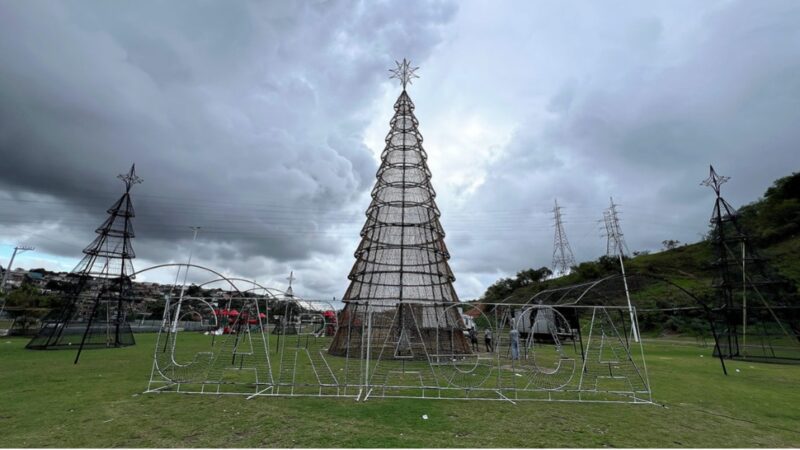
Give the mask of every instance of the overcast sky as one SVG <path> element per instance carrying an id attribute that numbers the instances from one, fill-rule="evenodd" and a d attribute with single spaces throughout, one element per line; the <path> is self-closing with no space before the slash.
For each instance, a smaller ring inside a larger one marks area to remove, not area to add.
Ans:
<path id="1" fill-rule="evenodd" d="M 71 271 L 123 187 L 115 177 L 135 163 L 144 183 L 134 188 L 136 268 L 187 260 L 192 225 L 203 226 L 194 250 L 195 263 L 283 289 L 290 269 L 296 273 L 295 292 L 310 298 L 341 298 L 345 288 L 399 86 L 387 77 L 395 59 L 408 58 L 421 69 L 408 91 L 415 102 L 460 298 L 476 298 L 496 279 L 529 267 L 550 266 L 553 250 L 552 205 L 555 197 L 564 208 L 566 232 L 578 260 L 594 259 L 606 252 L 599 221 L 611 195 L 620 206 L 622 230 L 630 250 L 658 250 L 665 239 L 694 242 L 706 231 L 713 201 L 712 190 L 699 186 L 712 164 L 731 179 L 722 192 L 735 207 L 757 199 L 774 179 L 799 170 L 800 159 L 800 3 L 796 1 L 637 1 L 403 2 L 35 1 L 0 1 L 0 264 L 6 265 L 16 243 L 37 247 L 17 258 L 15 265 Z M 175 273 L 150 272 L 139 279 L 166 281 Z M 189 277 L 202 282 L 210 277 L 199 273 Z"/>

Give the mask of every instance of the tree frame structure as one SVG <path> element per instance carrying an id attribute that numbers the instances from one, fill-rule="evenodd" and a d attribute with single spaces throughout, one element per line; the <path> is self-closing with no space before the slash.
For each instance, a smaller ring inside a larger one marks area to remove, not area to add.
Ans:
<path id="1" fill-rule="evenodd" d="M 53 349 L 78 348 L 77 362 L 83 348 L 123 347 L 136 344 L 127 319 L 128 300 L 133 272 L 132 260 L 135 256 L 131 241 L 134 237 L 132 219 L 135 215 L 130 193 L 132 186 L 141 182 L 133 165 L 128 173 L 117 176 L 125 185 L 125 192 L 107 211 L 108 217 L 104 223 L 96 229 L 97 237 L 83 251 L 84 257 L 72 271 L 73 282 L 66 291 L 63 299 L 64 305 L 45 319 L 39 333 L 26 345 L 27 349 Z"/>
<path id="2" fill-rule="evenodd" d="M 717 269 L 713 284 L 716 294 L 715 307 L 720 325 L 719 354 L 724 358 L 757 360 L 775 362 L 800 362 L 800 308 L 792 304 L 786 281 L 772 271 L 739 221 L 737 211 L 721 196 L 721 187 L 730 177 L 719 175 L 711 165 L 709 175 L 701 184 L 712 188 L 715 194 L 715 202 L 710 222 L 713 227 L 710 238 L 715 258 L 712 264 Z"/>
<path id="3" fill-rule="evenodd" d="M 453 283 L 455 278 L 448 264 L 449 253 L 444 241 L 445 234 L 439 220 L 440 212 L 435 202 L 435 192 L 431 184 L 431 175 L 414 111 L 414 105 L 405 88 L 415 76 L 409 62 L 404 59 L 392 73 L 402 82 L 403 90 L 394 105 L 395 110 L 377 174 L 377 181 L 372 191 L 372 200 L 366 212 L 367 219 L 360 233 L 362 239 L 355 253 L 356 260 L 349 274 L 350 285 L 343 298 L 346 305 L 339 319 L 339 323 L 363 322 L 369 317 L 373 321 L 371 329 L 376 335 L 369 342 L 386 341 L 380 348 L 393 347 L 391 353 L 398 359 L 414 359 L 427 358 L 425 349 L 437 348 L 442 354 L 467 355 L 472 353 L 463 332 L 465 325 L 457 310 L 449 307 L 459 302 Z M 346 335 L 341 327 L 329 349 L 331 354 L 341 356 L 360 354 L 362 341 Z M 442 316 L 436 312 L 447 310 L 447 314 Z"/>

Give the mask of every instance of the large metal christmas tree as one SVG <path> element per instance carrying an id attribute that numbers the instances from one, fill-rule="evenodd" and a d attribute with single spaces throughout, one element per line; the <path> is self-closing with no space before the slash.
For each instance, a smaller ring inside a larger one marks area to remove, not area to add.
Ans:
<path id="1" fill-rule="evenodd" d="M 349 274 L 350 284 L 343 298 L 346 305 L 338 320 L 339 328 L 329 350 L 331 354 L 354 357 L 364 350 L 365 342 L 369 342 L 373 358 L 426 359 L 432 354 L 472 354 L 464 334 L 464 324 L 456 305 L 459 301 L 453 286 L 455 278 L 448 264 L 449 254 L 444 242 L 445 234 L 439 221 L 440 213 L 435 202 L 435 192 L 430 181 L 431 175 L 414 111 L 414 105 L 406 90 L 416 71 L 405 58 L 392 72 L 404 87 L 394 106 L 395 112 L 377 173 L 377 181 L 372 191 L 372 201 L 366 212 L 367 219 L 360 233 L 362 239 L 355 253 L 356 260 Z M 369 327 L 369 335 L 365 337 L 365 327 Z"/>
<path id="2" fill-rule="evenodd" d="M 67 291 L 64 300 L 64 307 L 47 318 L 39 332 L 26 347 L 31 349 L 79 348 L 78 357 L 83 348 L 117 347 L 134 345 L 134 338 L 126 319 L 128 303 L 126 299 L 131 286 L 131 279 L 134 272 L 132 261 L 135 256 L 131 242 L 134 232 L 131 220 L 135 215 L 130 193 L 132 186 L 141 182 L 133 165 L 128 173 L 119 175 L 125 186 L 125 193 L 106 211 L 109 215 L 105 222 L 96 230 L 97 236 L 83 251 L 84 257 L 72 271 L 74 281 Z"/>

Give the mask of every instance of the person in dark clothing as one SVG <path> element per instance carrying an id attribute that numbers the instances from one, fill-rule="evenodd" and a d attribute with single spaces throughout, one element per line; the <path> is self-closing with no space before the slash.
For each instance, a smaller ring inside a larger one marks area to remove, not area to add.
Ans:
<path id="1" fill-rule="evenodd" d="M 519 332 L 516 328 L 512 328 L 509 335 L 510 342 L 511 348 L 510 347 L 511 353 L 511 360 L 518 360 L 520 357 L 519 347 L 520 345 L 520 336 Z"/>
<path id="2" fill-rule="evenodd" d="M 470 328 L 469 333 L 470 340 L 472 345 L 472 349 L 474 352 L 478 352 L 479 348 L 478 347 L 478 338 L 476 330 L 474 326 Z"/>

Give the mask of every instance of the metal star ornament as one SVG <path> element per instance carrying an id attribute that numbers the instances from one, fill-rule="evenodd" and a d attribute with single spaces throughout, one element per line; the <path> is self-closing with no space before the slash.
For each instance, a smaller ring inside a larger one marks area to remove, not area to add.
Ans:
<path id="1" fill-rule="evenodd" d="M 143 180 L 135 174 L 135 164 L 133 164 L 128 174 L 119 174 L 117 178 L 118 178 L 124 182 L 126 186 L 126 191 L 129 191 L 132 185 L 142 183 Z"/>
<path id="2" fill-rule="evenodd" d="M 420 78 L 414 72 L 420 68 L 418 67 L 411 67 L 410 61 L 404 58 L 401 62 L 395 61 L 397 67 L 393 69 L 388 69 L 392 74 L 389 79 L 397 78 L 405 91 L 407 84 L 411 84 L 413 78 Z"/>
<path id="3" fill-rule="evenodd" d="M 719 175 L 714 170 L 713 166 L 710 166 L 710 173 L 708 178 L 701 182 L 701 186 L 702 185 L 708 186 L 712 188 L 719 197 L 720 191 L 721 185 L 728 181 L 731 177 Z"/>

